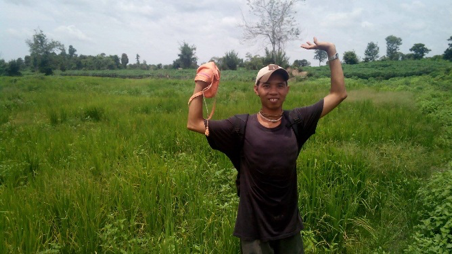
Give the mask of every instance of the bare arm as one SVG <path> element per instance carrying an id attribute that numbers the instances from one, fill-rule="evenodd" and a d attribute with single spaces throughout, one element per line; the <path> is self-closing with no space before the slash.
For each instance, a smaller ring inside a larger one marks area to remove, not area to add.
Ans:
<path id="1" fill-rule="evenodd" d="M 340 60 L 336 58 L 336 60 L 329 61 L 329 65 L 331 73 L 331 85 L 330 92 L 324 99 L 324 103 L 323 110 L 320 117 L 322 117 L 329 113 L 343 101 L 347 96 L 345 85 L 343 72 Z M 319 49 L 327 51 L 328 56 L 332 56 L 337 53 L 335 45 L 331 43 L 327 42 L 319 42 L 314 36 L 314 43 L 307 42 L 307 43 L 300 46 L 306 49 Z"/>
<path id="2" fill-rule="evenodd" d="M 189 111 L 188 116 L 187 127 L 189 130 L 204 134 L 205 130 L 202 105 L 203 107 L 203 97 L 202 95 L 197 97 L 192 100 L 189 106 Z M 201 81 L 197 81 L 196 80 L 195 85 L 194 93 L 196 93 L 203 90 L 203 89 L 209 85 L 205 82 Z"/>

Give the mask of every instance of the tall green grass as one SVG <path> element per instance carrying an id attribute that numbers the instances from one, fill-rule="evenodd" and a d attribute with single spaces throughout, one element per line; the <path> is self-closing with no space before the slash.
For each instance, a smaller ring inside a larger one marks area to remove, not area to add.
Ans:
<path id="1" fill-rule="evenodd" d="M 232 235 L 238 202 L 234 187 L 235 170 L 225 156 L 210 149 L 204 136 L 186 131 L 187 101 L 193 90 L 193 80 L 153 79 L 123 79 L 84 77 L 60 77 L 27 76 L 20 78 L 0 78 L 0 253 L 64 253 L 71 252 L 94 253 L 239 253 L 239 241 Z M 410 206 L 422 181 L 448 160 L 444 136 L 437 134 L 443 127 L 441 120 L 425 114 L 417 99 L 421 97 L 416 91 L 401 92 L 396 89 L 382 89 L 395 86 L 348 79 L 347 84 L 350 92 L 349 98 L 328 116 L 320 121 L 316 135 L 306 144 L 298 160 L 300 209 L 306 225 L 305 239 L 307 252 L 353 252 L 364 253 L 380 249 L 389 252 L 400 252 L 406 245 L 418 215 Z M 259 111 L 260 103 L 253 95 L 251 82 L 225 80 L 221 84 L 217 99 L 216 120 L 236 114 Z M 290 108 L 316 102 L 328 92 L 329 79 L 308 80 L 293 83 L 285 107 Z"/>

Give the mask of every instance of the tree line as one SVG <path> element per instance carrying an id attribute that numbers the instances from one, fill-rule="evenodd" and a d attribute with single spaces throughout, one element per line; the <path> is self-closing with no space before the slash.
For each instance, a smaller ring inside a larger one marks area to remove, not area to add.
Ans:
<path id="1" fill-rule="evenodd" d="M 21 71 L 26 70 L 43 73 L 46 75 L 52 75 L 55 70 L 65 71 L 68 70 L 108 70 L 131 69 L 151 70 L 162 69 L 197 68 L 196 47 L 185 42 L 179 47 L 179 51 L 178 58 L 171 64 L 166 65 L 158 64 L 147 64 L 146 60 L 140 61 L 140 55 L 136 54 L 134 63 L 131 63 L 127 54 L 123 53 L 120 57 L 116 55 L 108 55 L 102 53 L 95 56 L 89 55 L 77 54 L 77 50 L 70 44 L 67 51 L 63 44 L 48 38 L 41 30 L 35 32 L 32 39 L 25 41 L 29 47 L 30 55 L 7 62 L 0 58 L 0 75 L 5 75 L 14 76 L 21 75 Z M 291 65 L 283 49 L 279 49 L 275 51 L 266 48 L 263 56 L 247 53 L 245 59 L 241 59 L 234 50 L 227 52 L 221 57 L 212 57 L 209 61 L 214 61 L 223 70 L 234 70 L 241 68 L 256 70 L 270 63 L 276 63 L 287 68 L 292 67 L 297 68 L 311 65 L 311 63 L 305 59 L 299 60 L 294 60 Z M 363 62 L 382 61 L 418 60 L 424 58 L 425 55 L 431 51 L 423 43 L 416 43 L 410 49 L 411 53 L 405 54 L 401 53 L 399 49 L 402 44 L 402 39 L 393 35 L 386 37 L 386 55 L 379 57 L 380 50 L 376 42 L 369 42 L 364 53 Z M 343 55 L 343 62 L 346 64 L 357 64 L 361 61 L 358 57 L 355 51 L 346 51 Z M 442 58 L 446 60 L 452 61 L 452 36 L 447 40 L 451 42 L 442 56 L 435 56 L 435 58 Z M 319 50 L 315 50 L 314 59 L 319 61 L 319 65 L 326 60 L 328 56 L 325 51 Z"/>

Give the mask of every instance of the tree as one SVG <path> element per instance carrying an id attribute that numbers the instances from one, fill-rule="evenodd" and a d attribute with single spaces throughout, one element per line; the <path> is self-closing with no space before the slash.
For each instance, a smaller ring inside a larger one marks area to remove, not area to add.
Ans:
<path id="1" fill-rule="evenodd" d="M 121 63 L 123 67 L 123 69 L 126 69 L 127 67 L 127 65 L 129 61 L 127 54 L 123 53 L 121 57 Z"/>
<path id="2" fill-rule="evenodd" d="M 254 55 L 254 56 L 249 53 L 246 54 L 246 59 L 244 64 L 246 69 L 249 70 L 258 70 L 264 66 L 263 59 L 264 58 L 258 55 Z"/>
<path id="3" fill-rule="evenodd" d="M 415 60 L 415 54 L 411 53 L 406 54 L 400 53 L 399 55 L 399 59 L 402 60 Z"/>
<path id="4" fill-rule="evenodd" d="M 78 56 L 74 53 L 77 51 L 72 45 L 69 45 L 68 52 L 69 59 L 70 58 L 76 57 Z"/>
<path id="5" fill-rule="evenodd" d="M 275 54 L 266 48 L 265 50 L 264 65 L 272 64 L 276 64 L 285 68 L 289 67 L 289 57 L 287 57 L 284 51 L 277 51 L 276 54 Z"/>
<path id="6" fill-rule="evenodd" d="M 4 59 L 1 59 L 0 57 L 0 76 L 6 75 L 6 72 L 7 64 Z"/>
<path id="7" fill-rule="evenodd" d="M 386 36 L 387 52 L 387 56 L 389 59 L 390 60 L 399 60 L 400 57 L 399 48 L 402 43 L 402 39 L 398 37 L 391 35 L 387 37 Z"/>
<path id="8" fill-rule="evenodd" d="M 425 47 L 425 44 L 421 43 L 417 43 L 413 45 L 409 50 L 414 53 L 414 59 L 418 60 L 423 58 L 426 54 L 428 54 L 431 50 Z"/>
<path id="9" fill-rule="evenodd" d="M 28 55 L 24 57 L 24 64 L 26 68 L 31 68 L 32 60 L 30 56 Z"/>
<path id="10" fill-rule="evenodd" d="M 22 58 L 18 58 L 16 61 L 19 67 L 19 70 L 21 70 L 25 68 L 25 63 L 23 59 Z"/>
<path id="11" fill-rule="evenodd" d="M 20 76 L 22 75 L 20 71 L 20 64 L 16 61 L 18 60 L 12 60 L 10 61 L 9 61 L 6 67 L 6 75 L 9 76 Z"/>
<path id="12" fill-rule="evenodd" d="M 301 59 L 303 60 L 295 60 L 292 65 L 295 67 L 301 67 L 310 66 L 311 63 L 305 59 Z"/>
<path id="13" fill-rule="evenodd" d="M 180 49 L 180 54 L 178 54 L 179 58 L 173 62 L 175 63 L 173 64 L 174 68 L 196 68 L 197 66 L 197 58 L 195 55 L 196 48 L 194 45 L 190 46 L 189 47 L 188 43 L 184 42 L 183 45 L 180 46 L 179 51 Z"/>
<path id="14" fill-rule="evenodd" d="M 266 43 L 266 45 L 271 45 L 272 64 L 277 62 L 277 56 L 278 52 L 283 52 L 286 41 L 297 39 L 300 33 L 295 17 L 296 12 L 294 6 L 295 3 L 302 0 L 247 0 L 247 5 L 249 6 L 251 14 L 257 17 L 258 21 L 255 23 L 248 23 L 243 16 L 244 39 L 250 41 L 254 41 L 261 37 Z"/>
<path id="15" fill-rule="evenodd" d="M 365 51 L 365 55 L 364 60 L 366 62 L 376 61 L 379 57 L 379 48 L 377 44 L 373 42 L 369 42 Z"/>
<path id="16" fill-rule="evenodd" d="M 117 55 L 113 55 L 109 57 L 113 58 L 112 59 L 115 65 L 116 69 L 120 69 L 121 65 L 119 57 Z"/>
<path id="17" fill-rule="evenodd" d="M 231 51 L 226 53 L 225 56 L 220 59 L 220 68 L 224 70 L 237 70 L 237 67 L 244 61 L 238 57 L 238 53 L 237 53 L 233 50 Z"/>
<path id="18" fill-rule="evenodd" d="M 63 46 L 60 53 L 58 57 L 59 67 L 62 72 L 66 71 L 68 66 L 68 56 L 66 52 L 65 47 Z"/>
<path id="19" fill-rule="evenodd" d="M 149 70 L 149 66 L 150 67 L 147 63 L 146 60 L 142 60 L 144 61 L 140 64 L 140 69 L 145 70 Z"/>
<path id="20" fill-rule="evenodd" d="M 27 40 L 26 42 L 29 47 L 30 53 L 32 60 L 34 70 L 38 70 L 43 73 L 49 75 L 53 73 L 52 69 L 56 67 L 54 62 L 55 62 L 56 51 L 64 49 L 64 45 L 57 41 L 49 40 L 42 30 L 35 30 L 35 34 L 33 36 L 32 40 Z"/>
<path id="21" fill-rule="evenodd" d="M 138 67 L 140 64 L 140 55 L 138 54 L 136 54 L 136 63 Z"/>
<path id="22" fill-rule="evenodd" d="M 449 46 L 445 51 L 443 55 L 443 59 L 447 60 L 452 61 L 452 36 L 447 40 L 451 42 L 451 43 L 448 44 Z"/>
<path id="23" fill-rule="evenodd" d="M 343 59 L 346 64 L 358 64 L 359 62 L 358 58 L 355 52 L 353 51 L 348 51 L 344 52 L 344 54 Z"/>
<path id="24" fill-rule="evenodd" d="M 316 48 L 314 55 L 314 59 L 319 60 L 319 67 L 321 63 L 322 62 L 328 58 L 327 52 L 323 50 L 317 49 Z"/>

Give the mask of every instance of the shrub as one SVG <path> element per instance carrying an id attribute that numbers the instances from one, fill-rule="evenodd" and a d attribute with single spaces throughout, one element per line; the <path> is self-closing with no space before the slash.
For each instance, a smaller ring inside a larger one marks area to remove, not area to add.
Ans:
<path id="1" fill-rule="evenodd" d="M 415 227 L 417 231 L 413 237 L 413 243 L 404 251 L 407 253 L 452 253 L 452 169 L 449 170 L 441 173 L 437 173 L 425 187 L 421 188 L 418 192 L 419 201 L 421 205 L 420 215 L 421 223 Z"/>

